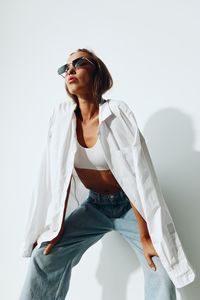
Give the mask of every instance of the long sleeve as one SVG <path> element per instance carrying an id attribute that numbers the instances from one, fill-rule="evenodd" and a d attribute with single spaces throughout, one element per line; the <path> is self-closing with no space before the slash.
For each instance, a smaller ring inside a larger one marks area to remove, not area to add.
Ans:
<path id="1" fill-rule="evenodd" d="M 183 286 L 186 282 L 194 280 L 195 275 L 190 264 L 187 259 L 182 246 L 173 221 L 168 208 L 164 199 L 154 167 L 147 147 L 145 139 L 139 129 L 133 113 L 126 103 L 123 101 L 123 111 L 125 112 L 124 119 L 126 119 L 126 123 L 132 133 L 133 138 L 132 147 L 132 159 L 134 163 L 136 185 L 144 213 L 145 218 L 151 238 L 157 252 L 161 259 L 163 264 L 176 283 L 177 288 Z"/>
<path id="2" fill-rule="evenodd" d="M 51 190 L 50 171 L 49 173 L 50 165 L 49 154 L 50 148 L 52 129 L 55 113 L 55 108 L 49 120 L 48 132 L 45 145 L 43 151 L 39 165 L 38 173 L 37 174 L 36 181 L 33 185 L 33 188 L 31 196 L 31 201 L 25 228 L 24 240 L 20 250 L 20 255 L 25 257 L 30 256 L 32 251 L 32 247 L 34 243 L 37 239 L 39 234 L 43 229 L 45 225 L 46 217 L 47 216 L 48 204 L 51 200 Z"/>

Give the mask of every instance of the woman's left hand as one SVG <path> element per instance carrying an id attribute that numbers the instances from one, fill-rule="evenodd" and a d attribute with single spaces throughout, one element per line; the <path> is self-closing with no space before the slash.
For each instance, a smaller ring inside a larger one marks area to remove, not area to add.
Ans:
<path id="1" fill-rule="evenodd" d="M 156 271 L 156 267 L 152 259 L 152 256 L 158 256 L 158 255 L 153 245 L 150 237 L 144 237 L 146 238 L 142 238 L 141 241 L 143 247 L 144 253 L 144 255 L 150 267 L 155 271 Z"/>

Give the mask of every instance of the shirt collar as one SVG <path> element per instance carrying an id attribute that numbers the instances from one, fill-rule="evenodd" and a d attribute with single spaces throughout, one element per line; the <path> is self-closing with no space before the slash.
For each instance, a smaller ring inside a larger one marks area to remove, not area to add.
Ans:
<path id="1" fill-rule="evenodd" d="M 112 112 L 110 108 L 109 101 L 110 100 L 107 100 L 103 98 L 102 98 L 100 103 L 99 106 L 99 122 L 100 124 L 112 114 Z"/>
<path id="2" fill-rule="evenodd" d="M 100 124 L 112 114 L 112 112 L 110 108 L 109 101 L 109 100 L 102 98 L 101 99 L 101 100 L 99 104 L 99 124 Z M 77 105 L 74 101 L 73 106 L 73 110 L 75 110 L 77 106 Z"/>

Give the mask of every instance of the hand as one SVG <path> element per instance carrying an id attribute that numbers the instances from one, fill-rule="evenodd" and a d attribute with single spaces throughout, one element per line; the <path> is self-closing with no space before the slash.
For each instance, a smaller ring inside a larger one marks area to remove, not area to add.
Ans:
<path id="1" fill-rule="evenodd" d="M 43 254 L 48 255 L 51 250 L 55 244 L 56 244 L 60 237 L 59 234 L 55 237 L 55 238 L 50 241 L 49 242 L 47 246 L 45 248 L 43 252 Z"/>
<path id="2" fill-rule="evenodd" d="M 143 247 L 144 253 L 144 255 L 150 267 L 155 271 L 156 271 L 156 267 L 152 259 L 152 256 L 158 256 L 158 255 L 153 245 L 150 237 L 144 237 L 146 238 L 142 238 L 141 241 Z"/>
<path id="3" fill-rule="evenodd" d="M 43 252 L 43 254 L 48 255 L 51 250 L 58 241 L 62 235 L 64 231 L 64 222 L 62 222 L 62 225 L 60 230 L 58 234 L 55 238 L 50 241 L 49 242 L 47 246 L 45 248 Z"/>

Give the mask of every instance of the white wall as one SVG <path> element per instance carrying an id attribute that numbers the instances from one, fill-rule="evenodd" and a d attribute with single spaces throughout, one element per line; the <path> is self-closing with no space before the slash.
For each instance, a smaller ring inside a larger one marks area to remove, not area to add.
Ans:
<path id="1" fill-rule="evenodd" d="M 0 299 L 13 300 L 17 299 L 27 270 L 28 259 L 20 258 L 18 254 L 30 200 L 32 186 L 46 135 L 48 121 L 53 105 L 66 99 L 63 79 L 56 74 L 57 68 L 64 63 L 69 53 L 80 47 L 87 47 L 95 51 L 107 65 L 113 75 L 114 85 L 111 91 L 103 96 L 126 101 L 134 111 L 140 128 L 146 138 L 164 194 L 185 250 L 191 263 L 199 274 L 199 222 L 200 134 L 199 101 L 200 49 L 199 33 L 200 25 L 200 5 L 198 1 L 146 1 L 93 0 L 57 1 L 3 0 L 0 4 L 1 39 L 0 56 L 1 91 L 0 128 L 1 139 L 0 172 L 1 187 L 0 230 L 1 242 L 0 253 L 1 265 L 0 278 L 1 286 Z M 88 299 L 103 300 L 143 300 L 143 273 L 135 256 L 128 244 L 112 231 L 85 253 L 80 262 L 73 270 L 68 300 Z M 199 299 L 200 288 L 199 275 L 196 281 L 185 288 L 177 290 L 178 300 Z"/>

